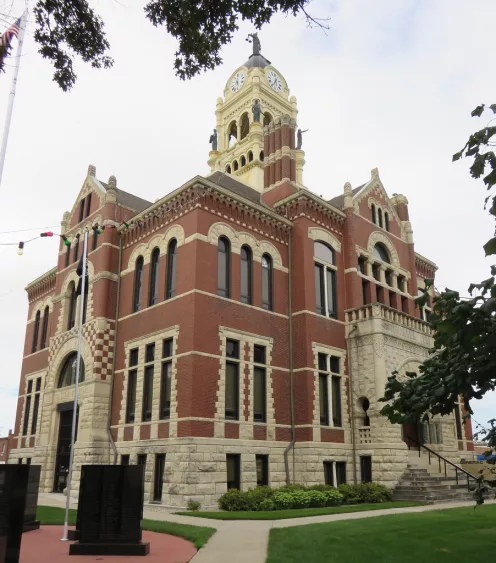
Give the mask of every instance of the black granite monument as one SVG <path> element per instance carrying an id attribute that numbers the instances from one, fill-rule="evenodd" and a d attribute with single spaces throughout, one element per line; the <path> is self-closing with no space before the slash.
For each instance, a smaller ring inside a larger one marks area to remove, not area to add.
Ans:
<path id="1" fill-rule="evenodd" d="M 39 479 L 39 466 L 17 465 L 10 465 L 0 465 L 0 563 L 18 563 L 19 559 L 23 529 L 26 522 L 34 523 L 36 514 L 37 490 Z M 30 479 L 32 478 L 29 507 L 26 512 L 28 491 Z M 35 528 L 28 526 L 28 530 Z"/>
<path id="2" fill-rule="evenodd" d="M 149 551 L 149 543 L 141 541 L 141 523 L 143 512 L 144 484 L 144 467 L 140 465 L 84 465 L 82 469 L 79 496 L 76 530 L 78 541 L 70 546 L 69 555 L 147 555 Z"/>
<path id="3" fill-rule="evenodd" d="M 24 514 L 24 519 L 23 532 L 27 532 L 32 530 L 39 529 L 40 523 L 36 518 L 41 467 L 38 465 L 29 465 L 29 472 L 28 479 L 26 500 Z"/>

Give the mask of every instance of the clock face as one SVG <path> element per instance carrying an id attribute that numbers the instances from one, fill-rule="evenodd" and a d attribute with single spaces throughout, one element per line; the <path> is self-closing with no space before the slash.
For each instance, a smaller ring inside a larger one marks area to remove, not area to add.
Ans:
<path id="1" fill-rule="evenodd" d="M 276 72 L 272 70 L 270 70 L 267 76 L 269 84 L 273 90 L 277 92 L 281 92 L 282 90 L 282 82 L 280 78 Z"/>
<path id="2" fill-rule="evenodd" d="M 242 71 L 238 71 L 234 76 L 231 82 L 230 87 L 232 92 L 235 93 L 235 92 L 239 91 L 244 84 L 245 80 L 245 73 Z"/>

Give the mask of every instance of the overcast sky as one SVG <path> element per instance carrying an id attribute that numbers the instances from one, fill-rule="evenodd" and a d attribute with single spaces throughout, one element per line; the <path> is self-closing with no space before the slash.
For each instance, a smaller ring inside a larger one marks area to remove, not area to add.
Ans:
<path id="1" fill-rule="evenodd" d="M 277 18 L 260 32 L 262 52 L 284 76 L 298 101 L 300 127 L 311 130 L 305 135 L 306 164 L 303 178 L 306 186 L 326 199 L 339 194 L 347 180 L 355 187 L 369 180 L 371 168 L 377 167 L 388 194 L 401 193 L 408 196 L 416 250 L 438 264 L 437 286 L 465 291 L 469 284 L 487 278 L 490 272 L 481 245 L 491 236 L 493 224 L 483 206 L 485 192 L 482 183 L 470 179 L 467 162 L 452 164 L 451 155 L 463 146 L 469 134 L 489 121 L 470 118 L 470 111 L 481 102 L 495 103 L 496 79 L 493 66 L 495 0 L 339 0 L 313 2 L 311 14 L 331 17 L 329 33 L 307 27 L 303 18 Z M 0 242 L 16 242 L 37 234 L 41 227 L 60 225 L 64 211 L 71 209 L 91 162 L 97 167 L 97 177 L 105 181 L 113 173 L 120 187 L 153 202 L 197 174 L 206 174 L 210 131 L 215 125 L 215 103 L 232 71 L 247 60 L 251 47 L 244 39 L 253 29 L 245 24 L 223 51 L 224 65 L 186 83 L 176 78 L 172 68 L 177 41 L 145 20 L 140 0 L 101 0 L 93 3 L 104 18 L 116 66 L 110 71 L 96 71 L 77 63 L 78 82 L 72 92 L 65 94 L 52 81 L 52 67 L 38 55 L 31 21 L 25 44 L 4 174 L 0 190 L 0 232 L 34 227 L 34 231 L 0 235 Z M 0 246 L 1 367 L 0 372 L 0 429 L 13 428 L 28 304 L 24 286 L 56 264 L 57 240 L 41 239 L 27 245 L 21 258 L 14 247 Z M 495 416 L 496 398 L 494 394 L 475 405 L 475 420 L 483 422 Z M 0 75 L 0 127 L 6 107 L 13 67 L 7 66 L 7 74 Z M 24 1 L 14 1 L 11 17 L 21 13 Z M 1 12 L 10 12 L 11 0 L 0 0 Z"/>

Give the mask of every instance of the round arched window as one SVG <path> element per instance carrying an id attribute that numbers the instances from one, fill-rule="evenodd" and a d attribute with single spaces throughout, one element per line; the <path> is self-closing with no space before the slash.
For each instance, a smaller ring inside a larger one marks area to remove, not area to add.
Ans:
<path id="1" fill-rule="evenodd" d="M 378 243 L 374 246 L 374 250 L 373 252 L 375 257 L 376 257 L 383 261 L 383 262 L 390 263 L 390 259 L 389 254 L 387 250 L 384 245 Z"/>
<path id="2" fill-rule="evenodd" d="M 62 369 L 59 376 L 58 383 L 58 388 L 74 385 L 76 380 L 77 357 L 77 353 L 73 352 L 68 356 L 64 362 Z M 79 383 L 83 382 L 85 378 L 85 369 L 83 360 L 81 358 L 79 379 Z"/>

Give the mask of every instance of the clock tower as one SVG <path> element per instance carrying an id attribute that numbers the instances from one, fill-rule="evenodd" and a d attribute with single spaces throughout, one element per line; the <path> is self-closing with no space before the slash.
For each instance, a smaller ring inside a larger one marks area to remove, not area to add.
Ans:
<path id="1" fill-rule="evenodd" d="M 233 72 L 226 84 L 223 97 L 218 97 L 216 109 L 216 139 L 214 132 L 208 163 L 212 172 L 219 171 L 230 174 L 262 193 L 264 189 L 264 157 L 269 156 L 264 154 L 264 127 L 269 126 L 284 115 L 296 125 L 297 109 L 296 97 L 291 96 L 287 83 L 282 75 L 260 52 L 260 42 L 256 33 L 249 35 L 253 44 L 253 52 L 247 61 Z M 301 169 L 303 162 L 301 157 L 299 176 L 298 180 L 301 184 Z"/>

